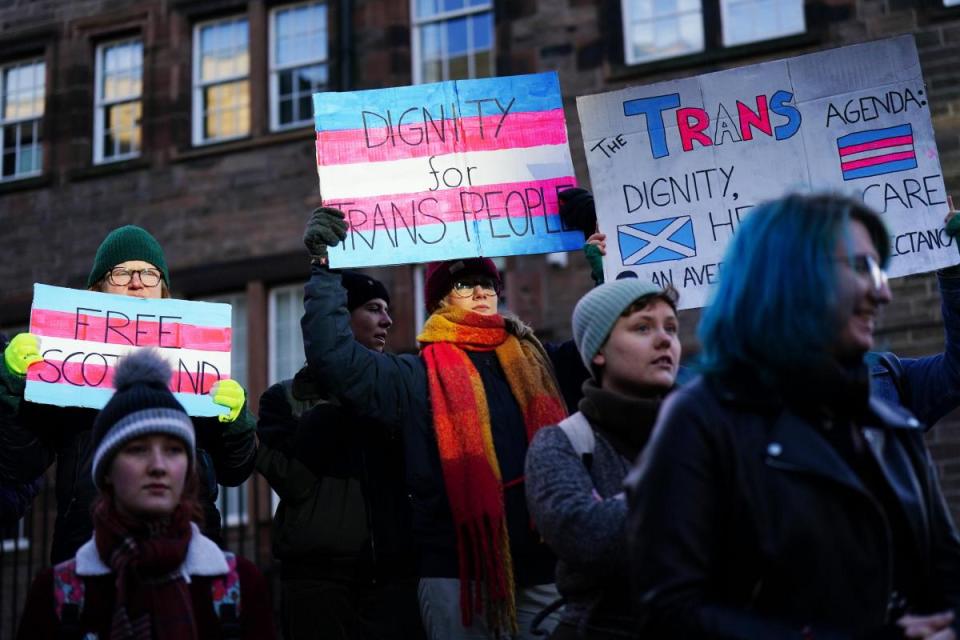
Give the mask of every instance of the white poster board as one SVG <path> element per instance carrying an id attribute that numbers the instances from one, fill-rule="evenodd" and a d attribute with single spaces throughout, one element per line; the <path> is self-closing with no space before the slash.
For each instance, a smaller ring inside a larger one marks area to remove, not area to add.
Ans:
<path id="1" fill-rule="evenodd" d="M 943 230 L 947 199 L 917 52 L 912 36 L 904 36 L 684 79 L 578 98 L 578 109 L 601 232 L 607 233 L 606 280 L 635 275 L 664 285 L 671 283 L 680 293 L 680 308 L 704 306 L 710 286 L 718 281 L 725 246 L 755 205 L 791 192 L 839 192 L 861 200 L 880 213 L 892 237 L 891 277 L 923 272 L 958 262 L 957 248 Z"/>

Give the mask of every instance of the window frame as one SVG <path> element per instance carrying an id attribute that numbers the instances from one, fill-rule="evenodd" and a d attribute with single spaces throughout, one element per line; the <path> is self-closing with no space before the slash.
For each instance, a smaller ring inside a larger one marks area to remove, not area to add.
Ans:
<path id="1" fill-rule="evenodd" d="M 706 8 L 704 4 L 710 0 L 698 0 L 700 7 L 699 11 L 702 40 L 702 45 L 699 49 L 691 50 L 677 54 L 666 52 L 650 57 L 637 60 L 633 59 L 633 48 L 630 33 L 634 21 L 630 19 L 630 12 L 627 8 L 632 8 L 633 0 L 621 0 L 621 23 L 622 27 L 624 63 L 628 66 L 634 66 L 646 64 L 668 59 L 672 59 L 690 55 L 702 54 L 709 49 L 707 22 L 705 18 Z M 662 16 L 653 16 L 653 22 L 659 17 L 678 16 L 693 13 L 689 11 L 676 11 L 671 14 L 662 14 Z"/>
<path id="2" fill-rule="evenodd" d="M 445 23 L 453 19 L 486 13 L 490 13 L 492 26 L 490 52 L 493 69 L 492 76 L 496 76 L 496 16 L 494 0 L 486 0 L 486 6 L 472 6 L 450 11 L 441 11 L 427 18 L 420 18 L 417 14 L 417 0 L 411 0 L 410 7 L 412 75 L 413 84 L 424 84 L 423 73 L 423 61 L 421 47 L 421 33 L 424 26 L 437 23 Z M 475 60 L 474 53 L 476 49 L 468 46 L 468 59 L 469 79 L 476 78 Z M 445 50 L 442 60 L 442 81 L 447 81 L 449 77 L 449 58 Z M 472 31 L 468 29 L 468 42 L 472 43 Z"/>
<path id="3" fill-rule="evenodd" d="M 279 123 L 279 72 L 309 66 L 324 65 L 328 68 L 327 85 L 329 87 L 330 46 L 329 12 L 330 8 L 327 0 L 305 0 L 300 2 L 275 6 L 270 9 L 267 16 L 268 26 L 267 60 L 268 84 L 269 119 L 269 128 L 271 132 L 278 132 L 305 127 L 313 123 L 312 111 L 309 119 L 283 124 Z M 276 20 L 277 15 L 282 11 L 294 9 L 312 5 L 322 5 L 327 7 L 327 23 L 326 27 L 327 41 L 323 58 L 290 63 L 281 66 L 277 64 L 275 50 L 277 41 Z"/>
<path id="4" fill-rule="evenodd" d="M 21 180 L 43 176 L 45 159 L 43 128 L 44 120 L 46 116 L 48 68 L 47 57 L 43 54 L 11 60 L 0 64 L 0 166 L 2 166 L 2 157 L 7 150 L 4 146 L 5 130 L 8 126 L 18 127 L 14 158 L 15 167 L 19 162 L 21 145 L 19 127 L 25 123 L 33 122 L 36 133 L 36 140 L 35 145 L 39 159 L 35 170 L 19 173 L 15 172 L 11 175 L 4 177 L 0 171 L 0 185 Z M 7 121 L 4 116 L 4 110 L 7 100 L 7 89 L 5 79 L 7 71 L 12 68 L 38 64 L 42 66 L 43 96 L 41 114 L 28 117 L 13 118 Z"/>
<path id="5" fill-rule="evenodd" d="M 252 135 L 253 123 L 252 69 L 250 27 L 251 20 L 246 12 L 197 22 L 193 25 L 192 32 L 191 121 L 191 141 L 193 146 L 204 146 L 248 138 Z M 247 51 L 248 61 L 246 73 L 220 77 L 213 81 L 204 82 L 202 78 L 201 41 L 200 35 L 203 28 L 217 24 L 227 24 L 241 21 L 245 22 L 247 30 Z M 203 92 L 207 87 L 230 83 L 245 79 L 247 81 L 248 117 L 247 132 L 230 136 L 203 138 L 205 106 Z"/>
<path id="6" fill-rule="evenodd" d="M 144 41 L 142 34 L 103 42 L 97 45 L 95 52 L 94 118 L 93 164 L 108 164 L 137 158 L 142 155 L 143 143 L 143 128 L 142 124 L 144 103 L 143 99 L 144 93 L 143 87 L 144 77 Z M 140 80 L 141 84 L 139 93 L 135 99 L 128 96 L 119 99 L 109 100 L 105 99 L 102 94 L 102 85 L 104 78 L 104 53 L 108 47 L 120 46 L 140 42 L 140 67 L 141 71 Z M 104 146 L 103 141 L 106 109 L 112 105 L 140 102 L 140 121 L 136 124 L 140 131 L 140 145 L 136 150 L 126 154 L 119 154 L 108 158 L 104 157 Z"/>
<path id="7" fill-rule="evenodd" d="M 278 346 L 277 335 L 275 329 L 277 325 L 277 297 L 282 293 L 293 293 L 295 298 L 299 297 L 302 306 L 302 284 L 294 283 L 271 287 L 268 293 L 268 319 L 267 323 L 268 351 L 267 355 L 268 367 L 267 385 L 272 385 L 285 378 L 278 373 L 278 364 L 277 360 Z M 301 338 L 300 344 L 302 349 L 302 333 L 298 324 L 296 328 Z"/>

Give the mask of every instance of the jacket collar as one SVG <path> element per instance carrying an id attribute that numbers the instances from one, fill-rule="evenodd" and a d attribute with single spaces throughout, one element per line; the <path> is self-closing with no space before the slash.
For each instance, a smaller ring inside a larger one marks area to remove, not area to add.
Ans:
<path id="1" fill-rule="evenodd" d="M 189 583 L 188 576 L 215 576 L 228 574 L 229 569 L 223 551 L 211 540 L 203 535 L 195 523 L 191 523 L 192 534 L 184 562 L 181 566 L 180 570 Z M 96 547 L 95 541 L 91 538 L 76 552 L 76 574 L 80 576 L 92 576 L 107 575 L 112 573 L 112 569 L 103 562 Z"/>

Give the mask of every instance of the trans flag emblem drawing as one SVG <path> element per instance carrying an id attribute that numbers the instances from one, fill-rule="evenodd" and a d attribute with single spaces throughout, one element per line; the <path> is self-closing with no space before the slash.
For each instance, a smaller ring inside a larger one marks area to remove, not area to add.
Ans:
<path id="1" fill-rule="evenodd" d="M 908 170 L 917 168 L 917 164 L 912 125 L 908 123 L 902 125 L 853 133 L 837 138 L 837 145 L 843 179 L 845 181 Z"/>
<path id="2" fill-rule="evenodd" d="M 621 225 L 617 226 L 617 238 L 623 265 L 627 266 L 679 260 L 696 256 L 696 243 L 691 216 L 680 216 L 644 222 Z"/>

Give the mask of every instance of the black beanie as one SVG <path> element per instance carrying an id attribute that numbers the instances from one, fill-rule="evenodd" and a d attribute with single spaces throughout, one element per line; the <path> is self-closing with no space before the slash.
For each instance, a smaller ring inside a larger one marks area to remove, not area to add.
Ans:
<path id="1" fill-rule="evenodd" d="M 389 307 L 390 301 L 389 294 L 382 283 L 371 277 L 361 273 L 349 271 L 341 271 L 342 285 L 347 292 L 347 307 L 350 312 L 371 300 L 377 298 L 383 299 Z"/>
<path id="2" fill-rule="evenodd" d="M 169 365 L 155 350 L 143 349 L 120 359 L 115 371 L 113 381 L 116 391 L 97 416 L 93 425 L 93 443 L 95 450 L 92 466 L 94 484 L 100 489 L 114 455 L 126 442 L 145 435 L 156 434 L 167 434 L 181 439 L 186 444 L 192 461 L 195 454 L 195 435 L 192 420 L 168 388 L 172 373 Z"/>

